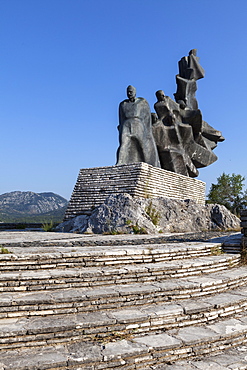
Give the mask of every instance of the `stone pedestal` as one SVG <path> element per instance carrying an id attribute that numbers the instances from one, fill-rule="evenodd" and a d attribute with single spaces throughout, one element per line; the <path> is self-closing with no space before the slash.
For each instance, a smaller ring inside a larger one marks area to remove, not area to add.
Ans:
<path id="1" fill-rule="evenodd" d="M 146 163 L 140 162 L 131 164 L 83 169 L 80 170 L 76 184 L 66 211 L 64 221 L 79 215 L 90 215 L 95 207 L 103 203 L 108 196 L 112 194 L 127 193 L 134 197 L 151 198 L 165 197 L 179 200 L 192 199 L 199 204 L 205 204 L 205 183 L 199 180 L 154 167 Z"/>
<path id="2" fill-rule="evenodd" d="M 242 245 L 245 249 L 247 246 L 247 209 L 244 209 L 240 211 L 240 215 L 241 223 L 240 222 L 242 237 Z"/>

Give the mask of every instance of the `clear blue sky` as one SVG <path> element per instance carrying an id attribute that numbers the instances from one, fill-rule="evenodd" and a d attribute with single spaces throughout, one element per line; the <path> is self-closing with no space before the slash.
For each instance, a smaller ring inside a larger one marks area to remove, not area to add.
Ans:
<path id="1" fill-rule="evenodd" d="M 197 99 L 204 119 L 216 129 L 221 130 L 226 140 L 218 145 L 215 151 L 219 159 L 212 165 L 200 170 L 199 179 L 207 183 L 207 190 L 222 173 L 238 173 L 247 177 L 246 162 L 247 124 L 246 120 L 247 92 L 246 86 L 247 78 L 247 0 L 241 0 L 79 0 L 0 0 L 0 115 L 1 129 L 0 194 L 15 190 L 41 192 L 52 191 L 69 199 L 80 168 L 114 165 L 118 141 L 117 127 L 119 102 L 126 98 L 126 88 L 130 83 L 137 88 L 137 95 L 147 99 L 153 112 L 156 90 L 163 89 L 171 98 L 176 90 L 175 76 L 178 72 L 177 62 L 193 48 L 197 48 L 200 61 L 206 72 L 205 78 L 198 81 Z"/>

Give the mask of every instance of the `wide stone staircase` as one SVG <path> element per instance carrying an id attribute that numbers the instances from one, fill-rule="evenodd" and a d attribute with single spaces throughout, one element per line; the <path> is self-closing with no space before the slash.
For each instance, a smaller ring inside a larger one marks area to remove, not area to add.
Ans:
<path id="1" fill-rule="evenodd" d="M 11 253 L 0 255 L 0 370 L 11 370 L 120 369 L 214 369 L 247 369 L 247 266 L 241 263 L 239 253 L 222 253 L 221 242 L 165 242 L 161 236 L 147 237 L 127 236 L 103 236 L 97 240 L 85 237 L 65 240 L 3 244 Z"/>

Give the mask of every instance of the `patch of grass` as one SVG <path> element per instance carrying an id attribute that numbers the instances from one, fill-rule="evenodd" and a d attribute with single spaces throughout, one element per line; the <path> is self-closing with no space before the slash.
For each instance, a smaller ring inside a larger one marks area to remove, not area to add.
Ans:
<path id="1" fill-rule="evenodd" d="M 221 246 L 214 246 L 210 248 L 211 250 L 211 255 L 215 256 L 220 255 L 224 253 Z"/>
<path id="2" fill-rule="evenodd" d="M 3 247 L 4 246 L 0 246 L 0 254 L 10 254 L 11 253 L 8 249 Z"/>
<path id="3" fill-rule="evenodd" d="M 119 235 L 120 233 L 120 232 L 114 229 L 111 229 L 109 232 L 110 235 Z"/>
<path id="4" fill-rule="evenodd" d="M 42 224 L 42 229 L 47 232 L 51 232 L 54 231 L 55 226 L 53 221 L 48 222 L 50 223 L 46 223 Z"/>
<path id="5" fill-rule="evenodd" d="M 148 205 L 145 209 L 145 211 L 150 218 L 153 224 L 156 226 L 158 225 L 161 218 L 161 216 L 159 212 L 157 211 L 156 210 L 152 203 L 152 201 L 150 201 Z"/>
<path id="6" fill-rule="evenodd" d="M 141 227 L 140 228 L 136 222 L 136 225 L 131 225 L 132 231 L 133 229 L 134 234 L 147 234 L 147 230 L 145 228 Z"/>
<path id="7" fill-rule="evenodd" d="M 119 231 L 115 228 L 113 228 L 109 227 L 109 231 L 107 231 L 103 232 L 103 235 L 117 235 L 124 234 L 124 232 L 121 232 Z"/>
<path id="8" fill-rule="evenodd" d="M 135 235 L 136 234 L 148 234 L 146 229 L 143 227 L 139 227 L 138 223 L 136 221 L 136 224 L 133 224 L 131 220 L 126 220 L 125 223 L 127 225 L 131 228 Z"/>

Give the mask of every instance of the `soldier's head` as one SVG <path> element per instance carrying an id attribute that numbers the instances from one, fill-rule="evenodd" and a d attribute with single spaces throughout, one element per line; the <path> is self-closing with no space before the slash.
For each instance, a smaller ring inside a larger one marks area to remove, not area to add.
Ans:
<path id="1" fill-rule="evenodd" d="M 186 108 L 186 104 L 184 100 L 178 100 L 177 103 L 178 103 L 180 108 L 184 110 Z"/>
<path id="2" fill-rule="evenodd" d="M 158 101 L 162 101 L 165 100 L 165 94 L 163 90 L 159 90 L 156 92 L 156 96 Z"/>
<path id="3" fill-rule="evenodd" d="M 127 95 L 129 99 L 129 100 L 134 101 L 136 96 L 136 88 L 131 85 L 130 84 L 127 88 Z"/>

